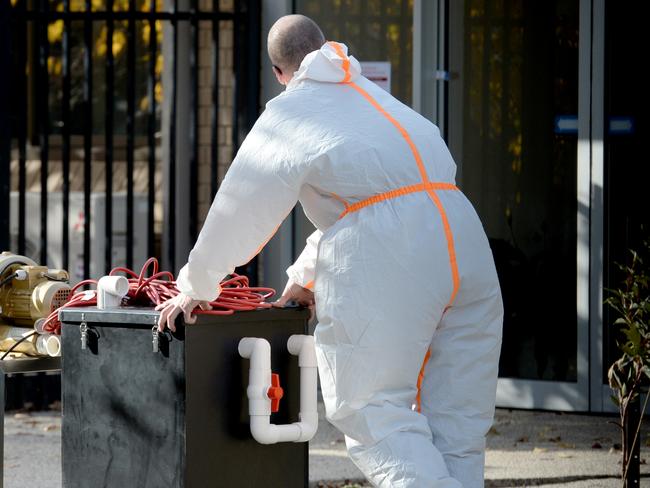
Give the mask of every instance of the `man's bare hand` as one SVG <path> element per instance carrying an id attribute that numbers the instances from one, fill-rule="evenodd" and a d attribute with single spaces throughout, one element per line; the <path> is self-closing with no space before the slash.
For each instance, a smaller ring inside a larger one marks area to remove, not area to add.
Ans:
<path id="1" fill-rule="evenodd" d="M 175 325 L 175 319 L 182 312 L 184 316 L 184 320 L 186 324 L 192 324 L 196 322 L 196 315 L 191 314 L 198 305 L 203 310 L 211 310 L 210 302 L 204 301 L 196 300 L 180 292 L 178 295 L 155 307 L 155 310 L 161 311 L 158 321 L 158 329 L 161 333 L 166 327 L 174 332 L 176 330 Z"/>

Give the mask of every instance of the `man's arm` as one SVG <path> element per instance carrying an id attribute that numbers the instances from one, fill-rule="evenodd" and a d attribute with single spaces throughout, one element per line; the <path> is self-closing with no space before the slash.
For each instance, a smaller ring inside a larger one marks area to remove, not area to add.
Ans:
<path id="1" fill-rule="evenodd" d="M 295 262 L 286 270 L 290 282 L 297 284 L 304 288 L 313 289 L 313 285 L 315 276 L 315 269 L 317 257 L 318 244 L 322 235 L 321 230 L 316 230 L 307 238 L 305 248 Z"/>
<path id="2" fill-rule="evenodd" d="M 272 116 L 267 109 L 261 116 L 243 143 L 224 180 L 211 207 L 196 243 L 189 256 L 187 264 L 181 269 L 176 283 L 181 295 L 156 308 L 162 311 L 159 321 L 159 328 L 173 327 L 175 317 L 182 312 L 191 317 L 191 310 L 202 301 L 211 301 L 217 298 L 220 292 L 219 283 L 227 275 L 233 272 L 235 267 L 246 263 L 258 253 L 273 235 L 283 220 L 295 205 L 309 166 L 303 155 L 290 146 L 291 140 L 283 131 L 282 120 Z"/>
<path id="3" fill-rule="evenodd" d="M 285 306 L 289 301 L 294 301 L 301 305 L 309 307 L 313 318 L 315 302 L 313 290 L 317 257 L 318 244 L 322 235 L 321 230 L 317 230 L 307 238 L 305 249 L 293 264 L 287 270 L 287 274 L 289 279 L 285 288 L 281 296 L 274 304 L 274 306 L 281 307 Z"/>
<path id="4" fill-rule="evenodd" d="M 245 140 L 230 168 L 212 205 L 196 243 L 189 256 L 188 262 L 180 271 L 177 282 L 178 289 L 186 295 L 198 300 L 214 300 L 219 294 L 218 283 L 237 266 L 245 264 L 260 252 L 296 203 L 304 175 L 305 163 L 292 161 L 295 156 L 288 150 L 281 135 L 273 133 L 278 129 L 265 122 L 264 114 Z"/>

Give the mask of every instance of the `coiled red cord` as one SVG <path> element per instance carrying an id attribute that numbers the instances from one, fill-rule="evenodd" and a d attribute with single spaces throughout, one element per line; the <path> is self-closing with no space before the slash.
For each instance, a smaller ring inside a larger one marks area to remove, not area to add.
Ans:
<path id="1" fill-rule="evenodd" d="M 123 300 L 123 305 L 130 306 L 154 307 L 179 294 L 173 274 L 167 271 L 159 271 L 159 264 L 156 258 L 147 259 L 139 274 L 125 267 L 115 267 L 108 275 L 115 275 L 121 273 L 125 274 L 129 283 L 129 290 Z M 264 308 L 270 308 L 272 304 L 265 302 L 275 294 L 275 289 L 263 287 L 250 287 L 248 277 L 234 273 L 231 277 L 221 282 L 222 291 L 217 299 L 210 303 L 212 310 L 202 310 L 198 307 L 192 312 L 196 314 L 219 315 L 229 315 L 237 311 L 249 311 Z M 96 290 L 78 291 L 84 285 L 97 285 L 97 281 L 89 279 L 76 284 L 72 289 L 68 300 L 62 307 L 78 307 L 93 306 L 97 304 Z M 44 331 L 49 333 L 60 334 L 61 326 L 58 316 L 58 307 L 49 314 L 43 326 Z M 146 276 L 146 272 L 151 266 L 152 276 Z"/>

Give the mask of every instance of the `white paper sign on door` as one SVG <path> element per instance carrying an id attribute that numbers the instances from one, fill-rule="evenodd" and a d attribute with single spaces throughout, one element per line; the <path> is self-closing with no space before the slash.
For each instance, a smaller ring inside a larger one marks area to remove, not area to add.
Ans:
<path id="1" fill-rule="evenodd" d="M 390 93 L 391 89 L 391 62 L 381 62 L 377 61 L 373 62 L 369 61 L 360 62 L 362 70 L 362 75 L 375 83 L 380 87 Z"/>

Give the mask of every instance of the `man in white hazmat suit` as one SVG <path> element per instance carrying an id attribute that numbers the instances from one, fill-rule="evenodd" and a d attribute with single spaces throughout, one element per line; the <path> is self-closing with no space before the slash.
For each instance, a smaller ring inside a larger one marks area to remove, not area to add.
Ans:
<path id="1" fill-rule="evenodd" d="M 483 487 L 485 437 L 493 418 L 503 313 L 499 286 L 489 244 L 473 207 L 455 185 L 455 164 L 436 126 L 360 75 L 360 65 L 341 42 L 325 42 L 319 27 L 305 16 L 288 16 L 280 19 L 269 32 L 269 54 L 279 81 L 286 84 L 286 91 L 270 101 L 243 143 L 213 203 L 199 238 L 177 280 L 181 295 L 161 305 L 160 327 L 171 326 L 180 312 L 190 324 L 194 308 L 218 297 L 220 280 L 253 257 L 270 238 L 298 200 L 318 230 L 308 239 L 306 248 L 288 271 L 290 279 L 280 303 L 293 298 L 308 304 L 314 297 L 318 323 L 315 334 L 321 384 L 328 419 L 345 434 L 349 456 L 373 484 L 380 487 Z"/>

